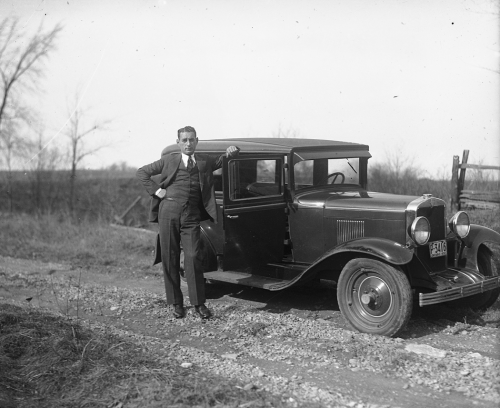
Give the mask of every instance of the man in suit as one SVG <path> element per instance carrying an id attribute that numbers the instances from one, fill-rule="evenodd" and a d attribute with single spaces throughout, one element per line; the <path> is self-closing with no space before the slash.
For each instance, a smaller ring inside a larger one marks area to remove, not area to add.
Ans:
<path id="1" fill-rule="evenodd" d="M 186 316 L 180 284 L 180 242 L 184 252 L 184 267 L 188 288 L 190 303 L 195 306 L 195 312 L 204 320 L 212 316 L 211 312 L 205 305 L 205 285 L 200 247 L 200 222 L 208 219 L 217 222 L 217 210 L 213 185 L 213 172 L 222 166 L 223 155 L 216 157 L 195 153 L 198 140 L 195 129 L 189 125 L 178 130 L 177 143 L 180 149 L 179 153 L 167 154 L 159 160 L 138 169 L 137 176 L 152 197 L 150 221 L 159 223 L 159 240 L 166 292 L 167 304 L 174 305 L 174 317 L 179 318 Z M 231 157 L 237 155 L 239 150 L 236 146 L 227 147 L 226 156 Z M 160 175 L 158 184 L 150 177 Z"/>

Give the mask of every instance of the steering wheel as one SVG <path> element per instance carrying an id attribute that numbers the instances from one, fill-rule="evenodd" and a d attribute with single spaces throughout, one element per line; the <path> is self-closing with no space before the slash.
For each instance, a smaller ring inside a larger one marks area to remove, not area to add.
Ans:
<path id="1" fill-rule="evenodd" d="M 331 177 L 334 177 L 330 184 L 334 184 L 338 177 L 341 177 L 341 182 L 338 184 L 344 184 L 345 179 L 345 175 L 341 172 L 333 172 L 335 173 L 328 174 L 326 177 L 325 181 L 329 181 L 327 180 Z"/>

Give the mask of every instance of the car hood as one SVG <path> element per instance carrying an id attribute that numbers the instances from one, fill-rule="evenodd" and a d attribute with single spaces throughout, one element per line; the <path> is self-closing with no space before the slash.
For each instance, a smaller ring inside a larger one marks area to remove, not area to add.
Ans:
<path id="1" fill-rule="evenodd" d="M 305 192 L 300 194 L 297 198 L 298 203 L 305 206 L 329 208 L 347 208 L 354 209 L 358 208 L 365 209 L 396 210 L 400 210 L 404 211 L 407 208 L 408 204 L 418 198 L 418 196 L 398 195 L 360 190 L 354 191 L 324 191 Z"/>

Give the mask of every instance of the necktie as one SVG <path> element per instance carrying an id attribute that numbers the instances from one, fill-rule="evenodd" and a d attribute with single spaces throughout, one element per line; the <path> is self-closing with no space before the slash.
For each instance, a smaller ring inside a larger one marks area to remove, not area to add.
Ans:
<path id="1" fill-rule="evenodd" d="M 188 157 L 187 167 L 187 171 L 190 172 L 191 172 L 191 171 L 194 166 L 193 159 L 192 161 L 192 157 L 190 154 Z"/>

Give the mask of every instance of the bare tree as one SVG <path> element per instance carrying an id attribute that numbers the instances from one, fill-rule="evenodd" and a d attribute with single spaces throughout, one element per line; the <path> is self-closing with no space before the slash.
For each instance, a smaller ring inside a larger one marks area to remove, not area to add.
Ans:
<path id="1" fill-rule="evenodd" d="M 6 165 L 7 169 L 7 174 L 6 193 L 8 197 L 9 205 L 9 209 L 11 213 L 13 210 L 13 206 L 12 181 L 13 177 L 12 170 L 12 165 L 14 154 L 18 149 L 21 139 L 16 137 L 15 125 L 14 121 L 9 120 L 2 130 L 0 140 L 0 150 L 2 151 L 3 159 Z"/>
<path id="2" fill-rule="evenodd" d="M 20 90 L 35 90 L 38 85 L 38 81 L 44 74 L 44 65 L 50 54 L 55 48 L 56 39 L 62 28 L 59 24 L 51 30 L 45 33 L 41 24 L 36 33 L 30 36 L 23 30 L 19 26 L 19 20 L 15 18 L 5 18 L 0 23 L 0 71 L 2 92 L 0 95 L 0 130 L 4 116 L 4 112 L 11 98 L 19 97 Z"/>
<path id="3" fill-rule="evenodd" d="M 0 148 L 8 169 L 7 186 L 11 212 L 13 207 L 12 190 L 12 166 L 14 157 L 20 154 L 22 149 L 26 148 L 26 141 L 20 136 L 21 122 L 28 120 L 29 110 L 21 105 L 21 91 L 35 91 L 44 72 L 44 63 L 48 58 L 49 54 L 55 49 L 56 38 L 62 28 L 58 25 L 48 32 L 44 32 L 41 24 L 35 34 L 30 35 L 19 26 L 19 20 L 15 18 L 5 18 L 0 23 Z"/>
<path id="4" fill-rule="evenodd" d="M 7 168 L 7 182 L 6 191 L 9 202 L 9 209 L 11 213 L 13 210 L 13 172 L 14 160 L 18 157 L 22 156 L 27 150 L 29 146 L 27 140 L 20 135 L 20 130 L 22 126 L 23 122 L 29 121 L 30 113 L 26 110 L 14 104 L 4 111 L 4 116 L 5 118 L 3 127 L 0 132 L 0 152 L 2 153 L 2 157 L 0 157 L 4 161 Z"/>
<path id="5" fill-rule="evenodd" d="M 70 146 L 69 159 L 71 164 L 70 177 L 69 206 L 70 213 L 74 211 L 75 189 L 75 185 L 78 166 L 84 158 L 108 146 L 102 143 L 92 148 L 87 147 L 85 142 L 90 135 L 95 134 L 99 131 L 105 130 L 112 120 L 94 120 L 92 125 L 86 127 L 84 123 L 89 114 L 89 109 L 80 108 L 79 104 L 80 100 L 78 92 L 76 92 L 74 100 L 74 104 L 68 112 L 70 116 L 67 130 L 65 133 L 68 137 L 70 141 Z"/>
<path id="6" fill-rule="evenodd" d="M 281 125 L 281 123 L 278 127 L 277 131 L 272 132 L 272 137 L 277 138 L 296 138 L 300 137 L 300 131 L 296 129 L 292 129 L 292 126 L 287 129 L 283 129 Z"/>
<path id="7" fill-rule="evenodd" d="M 51 210 L 55 202 L 59 199 L 61 194 L 54 179 L 55 172 L 63 163 L 63 156 L 57 146 L 47 147 L 47 141 L 44 135 L 44 125 L 37 123 L 36 139 L 29 145 L 29 154 L 33 159 L 28 161 L 29 169 L 28 174 L 31 186 L 30 193 L 30 199 L 34 206 L 39 212 L 45 210 Z"/>

